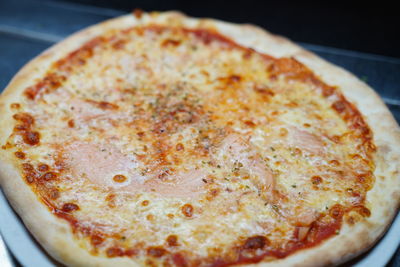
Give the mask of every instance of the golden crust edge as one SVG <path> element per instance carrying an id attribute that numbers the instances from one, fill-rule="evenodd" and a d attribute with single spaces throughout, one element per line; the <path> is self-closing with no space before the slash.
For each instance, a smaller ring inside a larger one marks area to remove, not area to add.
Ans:
<path id="1" fill-rule="evenodd" d="M 347 99 L 356 105 L 361 112 L 374 133 L 374 140 L 378 150 L 376 158 L 377 174 L 384 177 L 385 182 L 377 179 L 375 186 L 367 195 L 367 201 L 371 202 L 372 216 L 363 223 L 359 223 L 354 226 L 345 225 L 340 234 L 311 249 L 303 250 L 283 259 L 272 262 L 262 262 L 257 265 L 292 265 L 301 266 L 333 264 L 338 264 L 356 256 L 371 247 L 386 230 L 397 211 L 400 200 L 400 186 L 399 167 L 394 164 L 400 160 L 400 134 L 398 125 L 391 114 L 376 93 L 369 87 L 347 71 L 331 64 L 298 46 L 285 38 L 271 34 L 263 29 L 250 25 L 238 25 L 210 19 L 199 19 L 189 18 L 178 12 L 151 13 L 139 20 L 130 15 L 120 17 L 89 27 L 71 36 L 50 48 L 31 61 L 19 71 L 7 87 L 0 99 L 0 111 L 8 117 L 11 113 L 8 104 L 19 101 L 21 92 L 38 77 L 42 75 L 51 62 L 61 58 L 80 46 L 85 42 L 111 28 L 121 28 L 141 23 L 145 24 L 154 22 L 181 25 L 189 27 L 214 28 L 242 45 L 251 47 L 260 52 L 266 53 L 276 57 L 294 57 L 306 65 L 325 81 L 329 84 L 338 86 Z M 67 222 L 52 215 L 45 206 L 38 201 L 36 196 L 24 182 L 15 165 L 15 161 L 7 157 L 5 152 L 1 151 L 0 170 L 0 183 L 12 205 L 29 229 L 50 255 L 65 264 L 80 266 L 84 265 L 99 266 L 115 263 L 122 265 L 135 265 L 135 261 L 125 258 L 105 258 L 94 256 L 78 246 L 74 239 Z M 11 132 L 12 121 L 9 119 L 1 121 L 0 125 L 4 130 L 0 134 L 2 144 Z M 48 227 L 38 227 L 40 221 L 45 225 L 54 225 L 56 230 L 48 232 Z M 43 216 L 36 217 L 29 215 L 33 212 Z M 383 196 L 379 194 L 379 190 L 387 191 Z M 21 179 L 9 179 L 16 176 Z"/>

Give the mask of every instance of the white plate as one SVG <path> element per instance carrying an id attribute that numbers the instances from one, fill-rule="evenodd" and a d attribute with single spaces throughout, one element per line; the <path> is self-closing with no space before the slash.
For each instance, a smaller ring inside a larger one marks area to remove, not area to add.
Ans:
<path id="1" fill-rule="evenodd" d="M 21 264 L 26 267 L 36 266 L 45 267 L 54 267 L 57 263 L 50 258 L 33 238 L 10 206 L 1 190 L 0 191 L 0 231 L 8 247 Z M 400 242 L 400 213 L 399 213 L 389 230 L 374 248 L 364 255 L 356 262 L 352 262 L 352 265 L 358 267 L 374 267 L 385 266 L 389 261 L 395 252 Z"/>

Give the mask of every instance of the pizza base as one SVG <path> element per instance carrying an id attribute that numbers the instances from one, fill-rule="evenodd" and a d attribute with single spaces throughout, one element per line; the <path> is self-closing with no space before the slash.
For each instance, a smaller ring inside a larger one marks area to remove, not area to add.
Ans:
<path id="1" fill-rule="evenodd" d="M 374 186 L 367 194 L 367 201 L 371 207 L 371 216 L 353 226 L 344 223 L 339 234 L 310 249 L 303 249 L 282 259 L 267 263 L 271 266 L 286 265 L 297 266 L 315 266 L 339 264 L 362 253 L 371 247 L 384 233 L 397 213 L 400 200 L 400 129 L 390 112 L 377 94 L 367 85 L 345 70 L 331 64 L 282 37 L 274 35 L 252 25 L 237 25 L 210 19 L 194 19 L 177 12 L 144 14 L 140 19 L 130 14 L 95 25 L 75 34 L 44 52 L 21 69 L 6 88 L 0 99 L 0 111 L 4 118 L 0 123 L 0 142 L 4 144 L 13 129 L 12 113 L 9 107 L 11 103 L 18 102 L 23 96 L 22 91 L 38 78 L 43 76 L 51 63 L 65 56 L 96 36 L 100 35 L 110 29 L 118 29 L 153 23 L 182 26 L 190 28 L 212 28 L 242 45 L 276 57 L 293 57 L 303 63 L 328 84 L 337 86 L 348 101 L 352 102 L 362 114 L 374 134 L 374 142 L 377 147 L 374 160 L 376 167 L 374 174 L 376 178 Z M 109 258 L 93 255 L 81 248 L 75 240 L 68 222 L 55 216 L 40 202 L 35 194 L 25 182 L 18 171 L 16 159 L 1 151 L 0 170 L 0 181 L 2 188 L 10 202 L 29 230 L 50 255 L 60 262 L 71 266 L 108 266 L 116 264 L 120 266 L 136 266 L 135 260 L 125 257 Z M 267 260 L 255 265 L 264 266 Z"/>

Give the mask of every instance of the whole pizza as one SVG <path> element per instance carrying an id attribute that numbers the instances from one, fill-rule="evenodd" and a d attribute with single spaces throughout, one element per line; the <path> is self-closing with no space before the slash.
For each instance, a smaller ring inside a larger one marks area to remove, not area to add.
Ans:
<path id="1" fill-rule="evenodd" d="M 209 19 L 193 19 L 176 12 L 146 13 L 136 12 L 85 29 L 49 49 L 26 65 L 13 79 L 0 98 L 0 177 L 1 187 L 29 230 L 48 253 L 62 264 L 76 266 L 178 266 L 283 265 L 316 265 L 339 264 L 367 250 L 381 237 L 397 212 L 400 198 L 400 129 L 386 107 L 374 91 L 350 73 L 330 64 L 287 40 L 250 25 L 237 25 Z"/>

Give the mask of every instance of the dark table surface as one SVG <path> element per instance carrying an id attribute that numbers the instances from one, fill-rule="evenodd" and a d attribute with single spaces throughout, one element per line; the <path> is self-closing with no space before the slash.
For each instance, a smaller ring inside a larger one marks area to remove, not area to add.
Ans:
<path id="1" fill-rule="evenodd" d="M 4 89 L 7 84 L 16 72 L 28 61 L 53 44 L 61 40 L 68 35 L 90 25 L 126 13 L 123 11 L 65 2 L 53 1 L 25 0 L 0 1 L 0 90 Z M 400 120 L 400 59 L 375 55 L 305 43 L 299 43 L 304 47 L 316 53 L 322 57 L 350 71 L 365 81 L 381 95 L 399 123 Z M 400 266 L 400 248 L 387 266 Z"/>
<path id="2" fill-rule="evenodd" d="M 94 6 L 112 8 L 129 12 L 136 6 L 144 10 L 178 10 L 194 17 L 211 17 L 237 23 L 252 23 L 268 29 L 273 32 L 277 32 L 298 42 L 305 42 L 327 46 L 389 56 L 400 57 L 400 43 L 398 22 L 399 14 L 394 1 L 386 0 L 380 0 L 378 5 L 375 1 L 355 0 L 315 1 L 281 0 L 228 0 L 204 0 L 198 1 L 176 0 L 50 0 L 52 1 L 65 1 L 85 4 Z"/>

